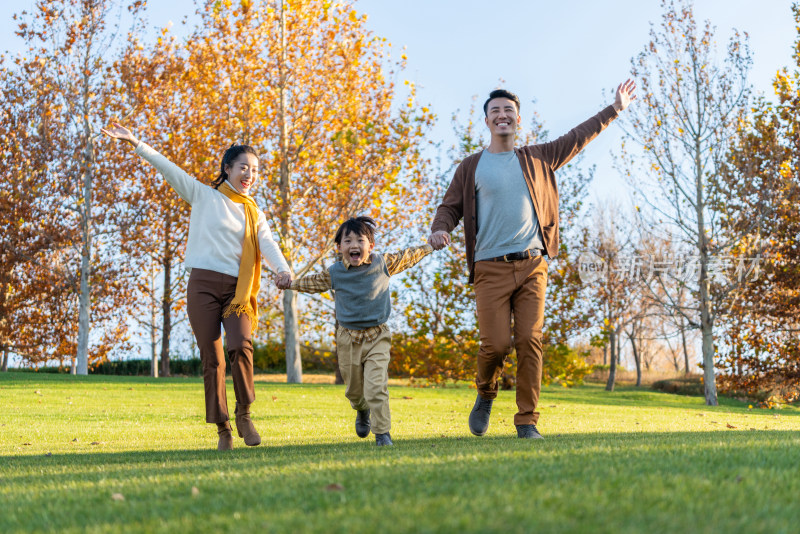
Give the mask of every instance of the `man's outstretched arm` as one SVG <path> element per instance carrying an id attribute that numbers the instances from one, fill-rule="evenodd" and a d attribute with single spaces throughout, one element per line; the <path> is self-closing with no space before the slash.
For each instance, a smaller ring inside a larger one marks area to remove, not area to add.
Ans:
<path id="1" fill-rule="evenodd" d="M 619 85 L 616 92 L 614 103 L 586 121 L 577 126 L 564 135 L 551 142 L 540 145 L 542 158 L 549 163 L 552 169 L 556 170 L 566 164 L 574 157 L 592 140 L 610 124 L 618 115 L 622 111 L 627 108 L 636 97 L 634 93 L 636 86 L 633 80 L 629 79 Z"/>

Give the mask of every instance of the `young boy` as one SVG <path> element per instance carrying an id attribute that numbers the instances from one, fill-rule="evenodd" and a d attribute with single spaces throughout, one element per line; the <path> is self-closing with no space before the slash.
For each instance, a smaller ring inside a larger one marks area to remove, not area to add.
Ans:
<path id="1" fill-rule="evenodd" d="M 324 273 L 305 276 L 292 282 L 287 288 L 285 284 L 280 288 L 310 293 L 321 293 L 333 288 L 337 323 L 336 339 L 339 367 L 346 386 L 345 396 L 357 412 L 355 424 L 356 434 L 363 439 L 371 430 L 375 435 L 377 446 L 393 445 L 390 434 L 390 416 L 388 386 L 388 366 L 390 355 L 391 333 L 386 325 L 391 309 L 389 278 L 416 264 L 433 250 L 430 245 L 408 248 L 393 254 L 373 254 L 375 221 L 369 217 L 362 216 L 349 219 L 342 224 L 335 235 L 335 242 L 341 258 Z"/>

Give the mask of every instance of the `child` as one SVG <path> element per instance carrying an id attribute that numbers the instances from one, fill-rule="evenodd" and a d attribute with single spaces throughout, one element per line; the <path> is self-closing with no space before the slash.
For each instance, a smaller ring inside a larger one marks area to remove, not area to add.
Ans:
<path id="1" fill-rule="evenodd" d="M 349 219 L 341 225 L 335 236 L 335 242 L 342 259 L 334 263 L 327 272 L 303 277 L 288 284 L 279 282 L 278 287 L 309 293 L 318 293 L 333 289 L 337 322 L 336 339 L 339 367 L 346 386 L 345 395 L 357 413 L 355 424 L 356 434 L 363 439 L 371 430 L 375 435 L 377 446 L 393 445 L 390 434 L 390 417 L 388 387 L 388 366 L 390 355 L 391 333 L 386 325 L 391 309 L 389 278 L 416 264 L 433 250 L 430 245 L 411 247 L 394 254 L 373 254 L 375 221 L 368 217 L 363 216 Z"/>

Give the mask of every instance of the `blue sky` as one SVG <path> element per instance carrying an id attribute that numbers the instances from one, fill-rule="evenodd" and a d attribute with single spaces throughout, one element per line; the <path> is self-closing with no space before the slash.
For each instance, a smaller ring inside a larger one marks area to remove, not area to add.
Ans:
<path id="1" fill-rule="evenodd" d="M 641 51 L 648 39 L 650 23 L 660 20 L 660 3 L 656 0 L 611 0 L 605 3 L 587 0 L 535 1 L 509 0 L 501 4 L 485 0 L 359 0 L 355 7 L 368 15 L 368 28 L 391 41 L 398 56 L 404 46 L 408 57 L 408 70 L 401 76 L 419 85 L 419 99 L 430 105 L 439 118 L 432 137 L 452 144 L 450 117 L 457 109 L 466 114 L 474 95 L 482 97 L 504 79 L 506 87 L 520 95 L 524 123 L 533 105 L 553 137 L 562 133 L 610 103 L 610 89 L 629 75 L 631 57 Z M 733 27 L 748 32 L 754 59 L 751 81 L 757 90 L 769 95 L 776 70 L 791 63 L 792 46 L 796 35 L 790 0 L 695 0 L 696 18 L 710 19 L 717 28 L 718 41 L 723 47 Z M 623 185 L 613 167 L 612 151 L 619 145 L 621 130 L 613 126 L 587 148 L 585 162 L 598 168 L 592 196 L 606 197 Z M 148 13 L 150 27 L 162 27 L 174 21 L 173 31 L 180 36 L 187 30 L 178 23 L 185 17 L 193 18 L 193 0 L 149 0 Z M 34 6 L 33 0 L 4 1 L 0 10 L 0 50 L 20 51 L 21 41 L 13 35 L 12 13 Z"/>

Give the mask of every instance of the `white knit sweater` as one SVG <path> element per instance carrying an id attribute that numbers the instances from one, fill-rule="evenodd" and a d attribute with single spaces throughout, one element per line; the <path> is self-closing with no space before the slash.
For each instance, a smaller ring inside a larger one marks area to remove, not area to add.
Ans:
<path id="1" fill-rule="evenodd" d="M 245 227 L 245 214 L 243 205 L 234 202 L 217 190 L 196 180 L 144 142 L 139 142 L 135 150 L 137 154 L 154 166 L 179 196 L 192 205 L 185 259 L 185 265 L 188 271 L 194 268 L 206 269 L 238 277 Z M 288 272 L 289 268 L 277 244 L 274 240 L 265 216 L 259 208 L 257 228 L 260 250 L 270 268 L 275 272 Z"/>

